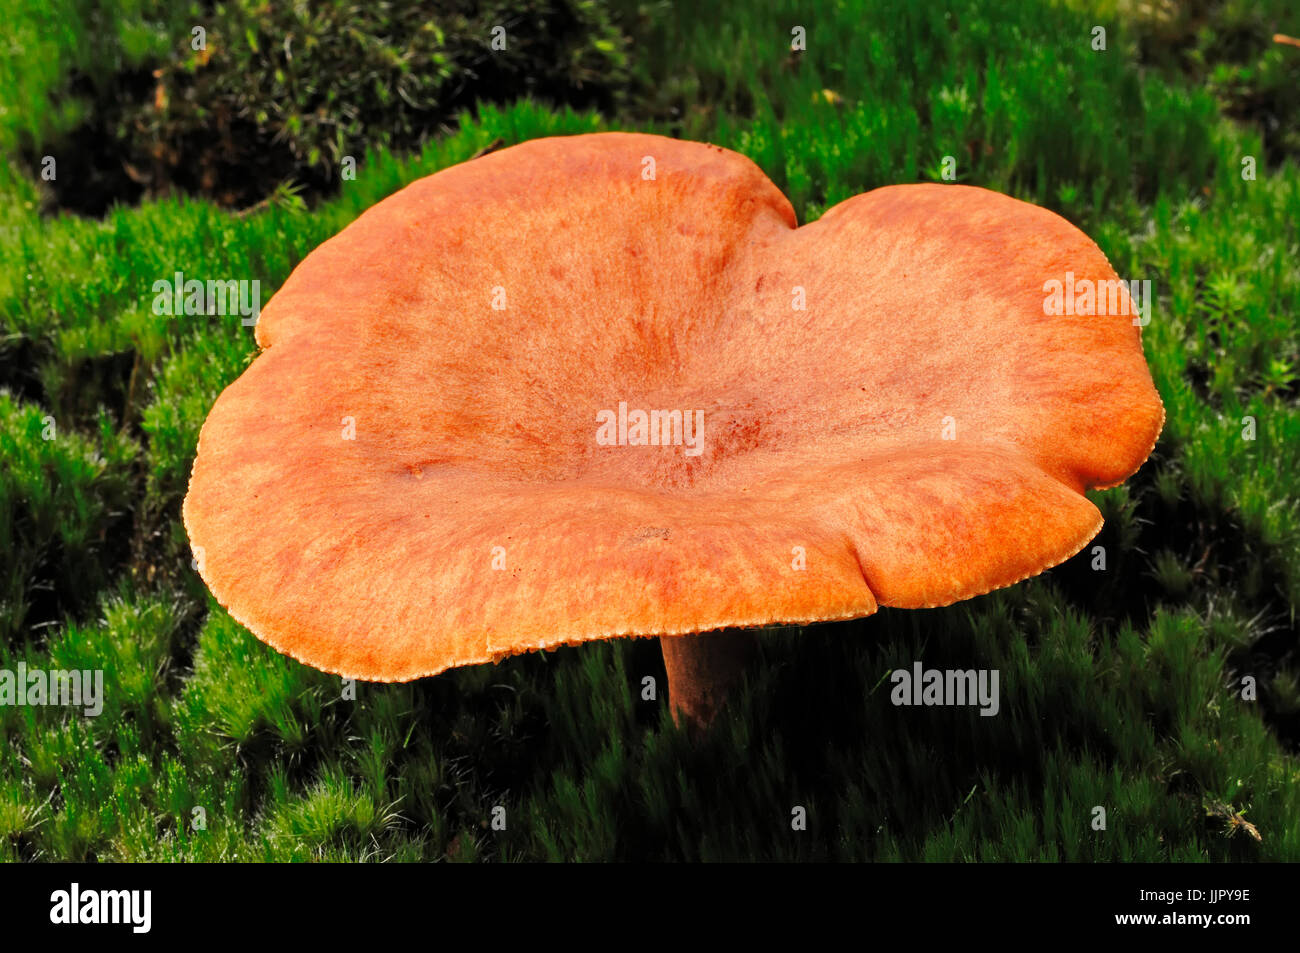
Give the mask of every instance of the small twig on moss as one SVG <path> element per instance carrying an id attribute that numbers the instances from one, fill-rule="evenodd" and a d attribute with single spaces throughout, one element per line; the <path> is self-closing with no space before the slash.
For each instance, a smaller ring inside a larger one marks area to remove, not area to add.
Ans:
<path id="1" fill-rule="evenodd" d="M 235 218 L 243 218 L 254 213 L 272 207 L 278 207 L 283 208 L 292 213 L 297 213 L 305 210 L 306 206 L 300 194 L 303 190 L 304 186 L 290 179 L 279 184 L 269 195 L 257 202 L 233 213 Z"/>
<path id="2" fill-rule="evenodd" d="M 490 153 L 498 150 L 504 146 L 504 138 L 498 137 L 492 141 L 492 142 L 480 149 L 471 156 L 472 159 L 476 159 Z"/>

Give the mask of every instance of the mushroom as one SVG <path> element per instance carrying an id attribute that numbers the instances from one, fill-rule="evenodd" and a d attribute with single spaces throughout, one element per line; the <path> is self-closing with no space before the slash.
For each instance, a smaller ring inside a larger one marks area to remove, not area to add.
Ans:
<path id="1" fill-rule="evenodd" d="M 261 354 L 218 398 L 202 429 L 183 516 L 207 586 L 231 615 L 269 645 L 319 669 L 366 681 L 404 681 L 532 650 L 618 637 L 659 636 L 676 717 L 695 727 L 709 723 L 740 672 L 756 627 L 866 617 L 879 607 L 939 607 L 1010 585 L 1068 559 L 1097 534 L 1103 519 L 1083 491 L 1119 484 L 1149 456 L 1165 416 L 1146 365 L 1129 293 L 1092 240 L 1052 212 L 990 191 L 953 184 L 891 185 L 848 199 L 801 228 L 789 202 L 748 158 L 715 146 L 641 134 L 605 133 L 528 141 L 422 178 L 376 205 L 304 259 L 265 308 L 255 331 Z M 1071 295 L 1086 284 L 1127 314 L 1056 314 L 1049 293 L 1068 282 Z"/>

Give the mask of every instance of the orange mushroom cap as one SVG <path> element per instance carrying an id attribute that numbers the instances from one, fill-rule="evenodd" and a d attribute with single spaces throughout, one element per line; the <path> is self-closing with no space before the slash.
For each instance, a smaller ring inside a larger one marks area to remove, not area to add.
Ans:
<path id="1" fill-rule="evenodd" d="M 202 430 L 183 516 L 207 585 L 234 617 L 275 648 L 323 670 L 368 680 L 404 680 L 561 643 L 869 616 L 879 606 L 936 607 L 1009 585 L 1069 558 L 1097 533 L 1103 520 L 1082 491 L 1119 483 L 1148 457 L 1164 420 L 1132 315 L 1046 315 L 1045 283 L 1116 280 L 1094 242 L 1054 213 L 993 192 L 959 185 L 896 185 L 853 197 L 799 229 L 790 203 L 749 159 L 718 147 L 647 135 L 613 133 L 533 140 L 426 177 L 376 205 L 306 258 L 264 309 L 255 334 L 264 351 L 217 400 Z M 704 414 L 698 455 L 679 445 L 602 445 L 598 416 L 621 407 Z"/>

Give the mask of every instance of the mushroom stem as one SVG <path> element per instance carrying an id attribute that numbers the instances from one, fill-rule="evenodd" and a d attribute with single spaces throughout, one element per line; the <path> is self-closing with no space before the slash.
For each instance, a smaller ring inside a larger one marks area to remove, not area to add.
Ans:
<path id="1" fill-rule="evenodd" d="M 731 629 L 715 632 L 682 636 L 662 636 L 660 640 L 668 681 L 670 705 L 678 724 L 698 732 L 706 729 L 721 710 L 731 689 L 738 683 L 746 664 L 755 653 L 756 639 L 753 631 Z"/>

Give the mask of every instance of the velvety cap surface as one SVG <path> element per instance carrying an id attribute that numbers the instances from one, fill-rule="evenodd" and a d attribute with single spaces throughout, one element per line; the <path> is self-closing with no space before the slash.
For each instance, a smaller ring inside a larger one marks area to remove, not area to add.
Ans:
<path id="1" fill-rule="evenodd" d="M 207 584 L 233 616 L 274 647 L 323 670 L 370 680 L 402 680 L 541 647 L 623 635 L 681 634 L 723 627 L 864 617 L 880 606 L 941 606 L 1012 583 L 1069 558 L 1097 533 L 1102 519 L 1082 491 L 1121 482 L 1148 457 L 1163 421 L 1127 293 L 1094 242 L 1056 214 L 993 192 L 956 185 L 899 185 L 856 196 L 799 229 L 788 201 L 749 159 L 717 147 L 644 135 L 612 133 L 531 141 L 431 175 L 378 204 L 307 257 L 263 311 L 256 334 L 263 353 L 218 399 L 202 431 L 183 517 Z M 1078 304 L 1088 287 L 1111 314 L 1054 314 L 1044 303 L 1053 280 Z"/>

